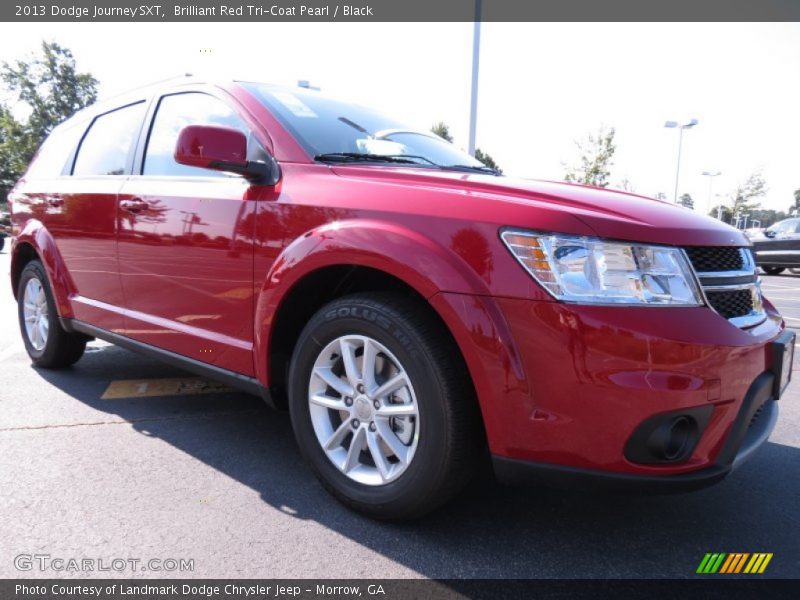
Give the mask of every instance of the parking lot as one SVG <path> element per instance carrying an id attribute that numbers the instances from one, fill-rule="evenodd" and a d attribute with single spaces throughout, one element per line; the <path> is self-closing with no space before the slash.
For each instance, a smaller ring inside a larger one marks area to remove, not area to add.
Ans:
<path id="1" fill-rule="evenodd" d="M 256 398 L 204 384 L 175 369 L 104 343 L 92 342 L 84 358 L 74 368 L 58 372 L 32 369 L 19 339 L 15 305 L 8 285 L 9 257 L 7 248 L 0 256 L 0 528 L 0 577 L 87 576 L 93 573 L 19 571 L 14 562 L 19 554 L 47 554 L 56 558 L 193 560 L 194 571 L 184 573 L 129 569 L 94 576 L 195 577 L 534 578 L 691 577 L 706 552 L 774 552 L 765 576 L 800 578 L 800 381 L 796 381 L 781 403 L 781 416 L 770 441 L 753 459 L 719 485 L 691 494 L 650 497 L 586 494 L 544 489 L 509 489 L 482 481 L 472 486 L 454 502 L 427 518 L 409 524 L 380 524 L 349 512 L 326 494 L 302 462 L 295 447 L 287 414 L 271 412 Z M 800 328 L 800 275 L 763 277 L 765 294 L 782 310 L 790 327 Z"/>

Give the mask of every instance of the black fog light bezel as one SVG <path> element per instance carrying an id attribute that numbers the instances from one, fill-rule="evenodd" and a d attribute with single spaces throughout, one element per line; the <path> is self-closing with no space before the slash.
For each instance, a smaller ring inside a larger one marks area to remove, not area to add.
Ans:
<path id="1" fill-rule="evenodd" d="M 626 444 L 624 454 L 628 461 L 639 464 L 676 464 L 689 459 L 694 451 L 713 412 L 713 405 L 677 410 L 659 414 L 648 418 L 636 428 Z"/>

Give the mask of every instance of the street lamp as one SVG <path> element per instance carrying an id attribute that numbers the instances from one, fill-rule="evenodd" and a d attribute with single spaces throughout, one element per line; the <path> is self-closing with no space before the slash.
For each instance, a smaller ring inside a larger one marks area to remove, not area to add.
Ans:
<path id="1" fill-rule="evenodd" d="M 708 171 L 704 171 L 701 175 L 708 177 L 709 184 L 708 185 L 708 195 L 707 208 L 706 215 L 710 211 L 712 199 L 712 190 L 713 178 L 722 174 L 720 171 L 713 171 L 715 172 Z M 718 212 L 721 212 L 721 207 L 720 207 Z"/>
<path id="2" fill-rule="evenodd" d="M 674 202 L 677 203 L 677 197 L 679 181 L 682 144 L 682 137 L 684 129 L 689 129 L 697 125 L 699 121 L 696 119 L 692 119 L 685 123 L 679 123 L 675 121 L 666 121 L 664 126 L 667 128 L 678 128 L 680 133 L 679 136 L 679 143 L 676 173 L 674 196 Z"/>
<path id="3" fill-rule="evenodd" d="M 482 14 L 481 0 L 475 0 L 475 18 L 473 36 L 472 72 L 471 81 L 470 115 L 468 147 L 468 154 L 475 156 L 476 142 L 477 109 L 479 74 L 480 48 L 481 18 Z"/>

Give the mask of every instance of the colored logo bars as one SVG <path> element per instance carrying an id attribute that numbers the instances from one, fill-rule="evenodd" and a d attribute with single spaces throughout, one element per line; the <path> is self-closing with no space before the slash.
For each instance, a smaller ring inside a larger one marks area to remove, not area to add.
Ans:
<path id="1" fill-rule="evenodd" d="M 760 574 L 764 572 L 773 556 L 773 553 L 706 553 L 703 559 L 697 569 L 696 573 L 701 574 Z"/>

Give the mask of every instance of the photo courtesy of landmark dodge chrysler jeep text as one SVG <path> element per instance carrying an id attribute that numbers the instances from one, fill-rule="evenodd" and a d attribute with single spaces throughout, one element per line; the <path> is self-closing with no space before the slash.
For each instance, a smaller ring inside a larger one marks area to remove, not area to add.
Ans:
<path id="1" fill-rule="evenodd" d="M 146 88 L 84 110 L 55 129 L 10 195 L 13 231 L 11 279 L 25 345 L 35 366 L 64 368 L 79 360 L 88 339 L 100 338 L 261 395 L 271 405 L 288 408 L 299 448 L 326 488 L 349 506 L 382 519 L 420 516 L 454 496 L 491 456 L 495 476 L 504 481 L 547 481 L 574 486 L 606 486 L 668 491 L 695 489 L 718 481 L 766 441 L 777 419 L 778 399 L 790 379 L 795 337 L 762 293 L 749 240 L 736 229 L 678 206 L 631 194 L 567 184 L 506 178 L 431 133 L 415 130 L 377 112 L 331 99 L 312 91 L 241 82 L 216 85 L 188 78 Z"/>

